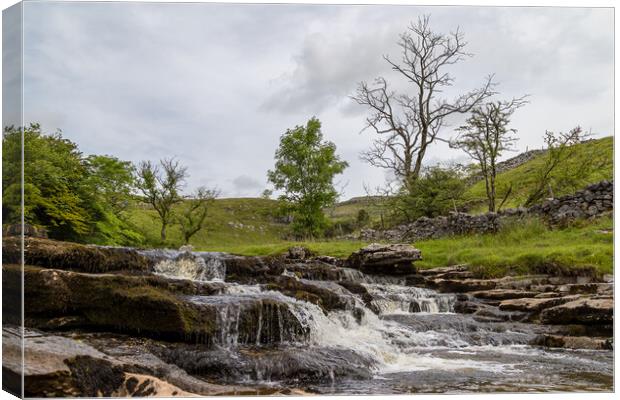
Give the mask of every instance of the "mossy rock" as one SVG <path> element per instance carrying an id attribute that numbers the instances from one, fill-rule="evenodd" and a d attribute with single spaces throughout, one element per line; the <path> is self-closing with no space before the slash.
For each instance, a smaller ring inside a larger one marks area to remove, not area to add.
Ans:
<path id="1" fill-rule="evenodd" d="M 24 264 L 50 268 L 95 273 L 100 273 L 122 271 L 136 271 L 143 272 L 149 270 L 149 262 L 147 258 L 139 254 L 136 250 L 127 248 L 109 248 L 38 238 L 27 237 L 24 241 Z M 19 237 L 5 237 L 3 241 L 3 263 L 14 264 L 21 264 L 21 246 Z"/>
<path id="2" fill-rule="evenodd" d="M 162 282 L 149 277 L 118 275 L 96 275 L 26 266 L 24 270 L 25 300 L 25 314 L 26 324 L 33 327 L 50 328 L 49 320 L 57 317 L 76 316 L 86 328 L 134 334 L 177 341 L 186 341 L 210 343 L 215 332 L 215 310 L 207 308 L 185 301 L 176 294 L 164 288 Z M 21 278 L 19 265 L 3 265 L 3 278 L 5 286 L 18 288 Z M 158 287 L 152 283 L 159 283 L 163 287 Z"/>

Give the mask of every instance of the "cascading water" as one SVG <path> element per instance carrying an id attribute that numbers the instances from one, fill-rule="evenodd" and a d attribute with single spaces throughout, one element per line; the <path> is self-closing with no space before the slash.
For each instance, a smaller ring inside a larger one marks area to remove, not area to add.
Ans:
<path id="1" fill-rule="evenodd" d="M 364 284 L 373 298 L 372 304 L 380 314 L 409 313 L 425 312 L 428 313 L 444 313 L 453 311 L 453 307 L 456 297 L 452 294 L 441 294 L 429 289 L 389 284 L 374 284 Z"/>
<path id="2" fill-rule="evenodd" d="M 296 274 L 285 270 L 283 275 L 304 284 L 328 291 L 343 299 L 344 309 L 326 312 L 315 304 L 288 296 L 264 284 L 246 285 L 227 282 L 220 294 L 209 296 L 187 296 L 188 300 L 214 311 L 217 333 L 214 338 L 216 348 L 212 356 L 230 372 L 226 379 L 234 381 L 280 381 L 305 379 L 315 382 L 315 389 L 320 392 L 377 393 L 423 391 L 458 391 L 476 381 L 479 389 L 489 382 L 501 382 L 503 388 L 561 388 L 571 383 L 569 378 L 551 384 L 541 379 L 538 368 L 548 368 L 560 374 L 569 366 L 575 370 L 591 369 L 606 374 L 610 368 L 609 354 L 603 353 L 545 351 L 527 345 L 536 335 L 531 325 L 515 323 L 485 323 L 476 321 L 472 316 L 453 313 L 455 295 L 406 285 L 403 279 L 370 276 L 356 270 L 341 268 L 338 281 L 299 279 Z M 217 253 L 182 253 L 171 251 L 158 251 L 147 254 L 154 262 L 154 272 L 170 277 L 203 281 L 225 281 L 227 255 Z M 342 281 L 356 282 L 366 289 L 372 300 L 367 302 L 341 285 Z M 423 382 L 435 382 L 436 386 L 426 387 Z M 335 380 L 339 380 L 338 390 L 333 389 Z M 523 376 L 528 376 L 528 384 L 523 384 Z M 349 384 L 348 378 L 357 382 Z"/>
<path id="3" fill-rule="evenodd" d="M 221 281 L 225 281 L 226 269 L 225 258 L 230 257 L 223 253 L 213 252 L 184 252 L 166 249 L 156 249 L 152 250 L 144 250 L 139 253 L 154 261 L 153 272 L 170 278 L 187 279 L 199 281 L 212 281 L 216 280 Z"/>

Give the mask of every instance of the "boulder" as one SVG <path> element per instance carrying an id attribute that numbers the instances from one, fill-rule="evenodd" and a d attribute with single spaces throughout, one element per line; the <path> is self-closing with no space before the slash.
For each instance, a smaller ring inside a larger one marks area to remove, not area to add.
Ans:
<path id="1" fill-rule="evenodd" d="M 612 298 L 582 298 L 543 310 L 541 314 L 541 322 L 551 324 L 568 324 L 572 323 L 581 324 L 606 324 L 613 323 L 613 308 L 614 306 Z"/>
<path id="2" fill-rule="evenodd" d="M 365 247 L 354 253 L 349 257 L 345 263 L 347 267 L 358 269 L 365 273 L 372 274 L 397 275 L 403 275 L 415 273 L 416 271 L 412 262 L 421 259 L 421 252 L 410 245 L 406 244 L 379 244 L 375 243 Z"/>
<path id="3" fill-rule="evenodd" d="M 316 253 L 305 247 L 301 246 L 293 246 L 288 249 L 287 253 L 287 257 L 288 259 L 297 260 L 304 260 L 312 257 L 316 255 Z"/>

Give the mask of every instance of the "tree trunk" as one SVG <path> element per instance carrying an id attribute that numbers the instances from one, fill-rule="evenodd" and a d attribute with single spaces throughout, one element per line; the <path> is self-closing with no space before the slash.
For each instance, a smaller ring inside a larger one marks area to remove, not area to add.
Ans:
<path id="1" fill-rule="evenodd" d="M 496 194 L 495 181 L 495 177 L 493 173 L 491 174 L 490 181 L 489 202 L 489 212 L 495 212 L 496 207 L 495 206 Z"/>
<path id="2" fill-rule="evenodd" d="M 166 223 L 162 223 L 161 234 L 161 241 L 164 242 L 165 242 L 166 238 L 166 228 L 167 224 Z"/>

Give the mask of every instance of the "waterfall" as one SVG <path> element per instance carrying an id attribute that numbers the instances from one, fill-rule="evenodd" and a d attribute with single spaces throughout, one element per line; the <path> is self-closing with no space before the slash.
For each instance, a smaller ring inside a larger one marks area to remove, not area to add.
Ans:
<path id="1" fill-rule="evenodd" d="M 382 314 L 407 313 L 416 313 L 420 312 L 433 313 L 444 313 L 453 312 L 453 306 L 457 297 L 453 294 L 441 294 L 433 290 L 422 288 L 389 284 L 379 284 L 373 283 L 364 285 L 373 297 L 372 306 Z"/>
<path id="2" fill-rule="evenodd" d="M 226 269 L 225 259 L 231 257 L 223 253 L 213 252 L 181 252 L 176 250 L 164 249 L 154 249 L 152 250 L 143 250 L 139 252 L 148 258 L 154 263 L 153 268 L 154 273 L 170 278 L 183 279 L 187 279 L 199 281 L 225 281 Z"/>

